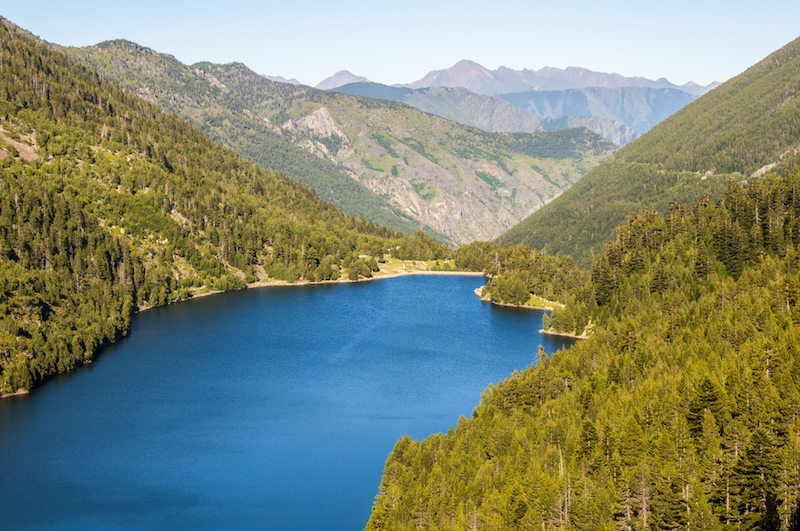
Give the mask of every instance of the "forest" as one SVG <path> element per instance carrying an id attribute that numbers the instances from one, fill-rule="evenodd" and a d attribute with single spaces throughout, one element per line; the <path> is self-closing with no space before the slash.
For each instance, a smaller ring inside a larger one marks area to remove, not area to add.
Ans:
<path id="1" fill-rule="evenodd" d="M 800 264 L 797 247 L 800 242 L 800 168 L 741 184 L 732 180 L 719 201 L 707 197 L 687 206 L 674 202 L 663 217 L 648 209 L 629 215 L 593 262 L 588 285 L 576 279 L 577 289 L 565 300 L 572 319 L 560 318 L 559 326 L 574 332 L 588 317 L 594 324 L 592 337 L 550 357 L 540 346 L 537 362 L 485 391 L 471 418 L 460 417 L 456 428 L 420 441 L 401 437 L 389 457 L 367 529 L 701 529 L 705 530 L 798 529 L 800 485 Z M 515 278 L 537 290 L 548 288 L 525 268 L 541 270 L 542 254 L 516 247 L 517 260 L 494 248 L 487 258 L 501 266 L 493 281 Z"/>

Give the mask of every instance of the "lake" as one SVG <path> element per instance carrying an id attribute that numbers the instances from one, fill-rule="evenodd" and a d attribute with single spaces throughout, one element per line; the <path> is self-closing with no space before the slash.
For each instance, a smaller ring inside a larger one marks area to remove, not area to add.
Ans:
<path id="1" fill-rule="evenodd" d="M 470 416 L 484 388 L 533 363 L 539 343 L 550 353 L 572 343 L 570 339 L 539 335 L 543 312 L 491 306 L 477 298 L 472 291 L 486 282 L 481 277 L 415 276 L 351 284 L 265 288 L 215 295 L 144 312 L 134 317 L 130 336 L 104 349 L 93 364 L 53 379 L 29 395 L 0 400 L 0 526 L 5 529 L 203 529 L 358 530 L 366 525 L 387 457 L 401 434 L 419 439 L 455 426 L 460 415 Z"/>

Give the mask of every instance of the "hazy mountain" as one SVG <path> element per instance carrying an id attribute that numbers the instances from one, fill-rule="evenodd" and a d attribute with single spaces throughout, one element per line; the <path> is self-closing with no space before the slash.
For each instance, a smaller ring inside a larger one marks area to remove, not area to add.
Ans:
<path id="1" fill-rule="evenodd" d="M 685 107 L 641 137 L 623 148 L 613 157 L 591 172 L 574 187 L 500 238 L 501 242 L 522 242 L 554 252 L 573 255 L 581 264 L 588 265 L 592 252 L 597 253 L 603 241 L 609 238 L 613 230 L 630 212 L 653 206 L 663 213 L 672 202 L 691 203 L 706 194 L 716 197 L 723 191 L 729 178 L 739 181 L 760 176 L 772 168 L 790 167 L 799 162 L 800 130 L 800 38 Z"/>
<path id="2" fill-rule="evenodd" d="M 520 93 L 502 94 L 497 97 L 516 106 L 544 117 L 602 117 L 619 122 L 639 132 L 644 133 L 698 97 L 679 89 L 635 87 L 607 88 L 589 88 L 552 91 L 529 91 Z"/>
<path id="3" fill-rule="evenodd" d="M 413 89 L 402 87 L 392 87 L 376 83 L 363 82 L 349 84 L 332 89 L 337 92 L 399 101 L 439 116 L 488 131 L 499 132 L 519 132 L 552 131 L 574 127 L 585 127 L 618 145 L 624 145 L 642 134 L 615 121 L 602 117 L 559 118 L 538 116 L 496 97 L 471 92 L 463 88 L 438 87 L 419 89 Z"/>
<path id="4" fill-rule="evenodd" d="M 388 212 L 437 231 L 456 243 L 495 238 L 570 187 L 601 160 L 616 150 L 614 145 L 585 129 L 532 133 L 493 134 L 437 117 L 402 103 L 324 91 L 308 87 L 271 82 L 240 64 L 217 65 L 203 62 L 187 67 L 171 57 L 125 41 L 112 41 L 91 47 L 67 50 L 71 56 L 167 110 L 174 111 L 194 123 L 208 134 L 268 169 L 280 162 L 282 171 L 314 188 L 320 195 L 357 213 L 364 205 L 350 194 L 349 183 L 384 203 L 373 203 L 370 212 Z M 312 160 L 336 171 L 318 171 L 310 175 L 302 171 Z"/>
<path id="5" fill-rule="evenodd" d="M 584 68 L 570 67 L 564 69 L 545 67 L 537 71 L 528 69 L 514 70 L 506 67 L 490 70 L 477 63 L 463 59 L 448 69 L 432 71 L 421 79 L 404 86 L 411 88 L 419 88 L 443 86 L 448 87 L 463 87 L 475 92 L 490 95 L 506 94 L 536 90 L 561 90 L 592 87 L 617 88 L 633 86 L 655 88 L 671 88 L 697 95 L 702 94 L 719 84 L 713 83 L 704 87 L 691 82 L 681 86 L 676 85 L 663 78 L 654 81 L 639 77 L 626 77 L 619 74 L 598 73 Z"/>
<path id="6" fill-rule="evenodd" d="M 357 76 L 346 70 L 343 70 L 327 78 L 319 83 L 316 88 L 323 90 L 327 90 L 351 83 L 364 82 L 370 81 L 366 77 Z"/>
<path id="7" fill-rule="evenodd" d="M 273 76 L 263 75 L 263 77 L 271 81 L 287 83 L 298 85 L 302 84 L 300 81 L 294 78 L 290 79 L 287 79 L 281 76 Z"/>

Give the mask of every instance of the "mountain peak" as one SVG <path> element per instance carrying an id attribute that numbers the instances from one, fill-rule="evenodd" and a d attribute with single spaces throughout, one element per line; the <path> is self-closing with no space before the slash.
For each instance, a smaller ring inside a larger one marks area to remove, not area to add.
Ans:
<path id="1" fill-rule="evenodd" d="M 356 75 L 346 70 L 342 70 L 320 82 L 315 88 L 323 90 L 328 90 L 352 83 L 363 82 L 369 82 L 370 80 L 364 77 Z"/>

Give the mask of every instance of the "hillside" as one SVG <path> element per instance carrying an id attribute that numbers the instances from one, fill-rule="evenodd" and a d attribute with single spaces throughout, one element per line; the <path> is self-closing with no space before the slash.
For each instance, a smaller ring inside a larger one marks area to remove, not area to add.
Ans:
<path id="1" fill-rule="evenodd" d="M 564 282 L 573 284 L 566 307 L 544 320 L 563 332 L 593 324 L 591 337 L 549 357 L 540 346 L 536 364 L 488 387 L 470 418 L 460 417 L 455 427 L 419 442 L 402 435 L 388 458 L 367 530 L 442 529 L 548 529 L 581 530 L 613 529 L 794 530 L 800 521 L 800 279 L 797 248 L 800 243 L 800 168 L 780 177 L 774 175 L 744 188 L 732 181 L 722 199 L 672 207 L 664 218 L 647 211 L 627 217 L 593 262 L 592 272 L 576 272 L 570 262 L 519 246 L 498 249 L 477 244 L 458 252 L 457 260 L 494 264 L 495 279 L 523 290 L 562 292 Z"/>
<path id="2" fill-rule="evenodd" d="M 588 265 L 592 253 L 598 253 L 602 244 L 629 212 L 651 207 L 664 214 L 671 202 L 691 203 L 706 194 L 716 197 L 720 195 L 729 179 L 740 181 L 761 175 L 770 168 L 791 167 L 800 160 L 800 99 L 796 96 L 800 83 L 800 39 L 791 43 L 751 68 L 688 105 L 635 141 L 629 144 L 556 200 L 499 238 L 499 242 L 526 243 L 552 252 L 572 255 L 579 264 Z"/>
<path id="3" fill-rule="evenodd" d="M 624 125 L 604 117 L 582 117 L 578 118 L 557 116 L 545 118 L 511 104 L 498 97 L 484 95 L 471 92 L 463 88 L 433 87 L 435 88 L 413 89 L 361 82 L 344 85 L 331 90 L 348 94 L 399 101 L 435 115 L 464 124 L 492 132 L 523 132 L 550 131 L 578 127 L 585 127 L 620 147 L 642 135 Z"/>
<path id="4" fill-rule="evenodd" d="M 544 67 L 537 71 L 529 69 L 518 70 L 502 67 L 495 70 L 490 70 L 477 63 L 463 59 L 448 69 L 432 71 L 421 79 L 404 85 L 409 88 L 444 87 L 462 87 L 479 94 L 494 95 L 523 92 L 533 90 L 549 91 L 595 87 L 607 88 L 640 87 L 677 89 L 692 94 L 701 95 L 718 84 L 714 83 L 704 87 L 691 82 L 680 86 L 671 83 L 663 78 L 654 81 L 640 77 L 628 77 L 620 75 L 595 72 L 584 68 L 570 67 L 564 69 Z"/>
<path id="5" fill-rule="evenodd" d="M 62 50 L 75 60 L 97 70 L 165 110 L 177 113 L 200 129 L 213 140 L 220 142 L 261 166 L 280 173 L 314 188 L 323 199 L 343 208 L 346 213 L 363 216 L 367 219 L 405 232 L 426 229 L 429 234 L 444 238 L 418 221 L 401 212 L 384 199 L 355 180 L 339 165 L 327 159 L 309 156 L 307 151 L 294 143 L 270 122 L 248 113 L 239 96 L 221 85 L 213 76 L 206 76 L 203 70 L 187 67 L 168 55 L 157 53 L 129 42 L 119 41 L 106 43 L 84 50 L 66 48 Z M 245 75 L 252 84 L 276 87 L 276 94 L 283 84 L 271 82 L 246 69 Z"/>
<path id="6" fill-rule="evenodd" d="M 407 236 L 341 212 L 306 187 L 259 167 L 215 143 L 173 113 L 167 113 L 82 66 L 8 22 L 0 19 L 0 206 L 0 396 L 31 389 L 57 374 L 91 362 L 101 346 L 128 334 L 132 312 L 218 290 L 240 289 L 257 280 L 325 280 L 370 273 L 361 255 L 380 256 L 387 250 L 417 258 L 442 256 L 447 250 L 423 235 Z"/>
<path id="7" fill-rule="evenodd" d="M 532 91 L 509 94 L 502 94 L 497 97 L 542 117 L 558 117 L 569 116 L 578 118 L 591 117 L 601 117 L 618 122 L 640 133 L 644 133 L 697 98 L 697 96 L 677 89 L 636 87 L 604 88 L 591 87 L 587 88 L 556 91 Z"/>
<path id="8" fill-rule="evenodd" d="M 125 41 L 113 41 L 92 47 L 68 50 L 71 56 L 167 110 L 175 111 L 215 138 L 263 166 L 273 168 L 273 141 L 300 147 L 305 158 L 333 165 L 355 185 L 368 189 L 398 214 L 434 230 L 455 244 L 495 238 L 564 191 L 615 149 L 595 133 L 579 129 L 551 133 L 509 134 L 488 133 L 436 117 L 400 103 L 322 91 L 313 88 L 270 82 L 240 64 L 216 65 L 205 62 L 186 67 L 173 58 Z M 349 199 L 342 180 L 336 186 L 325 176 L 299 174 L 288 168 L 283 170 L 288 176 L 302 180 L 325 198 L 350 206 L 356 213 L 360 202 Z"/>

